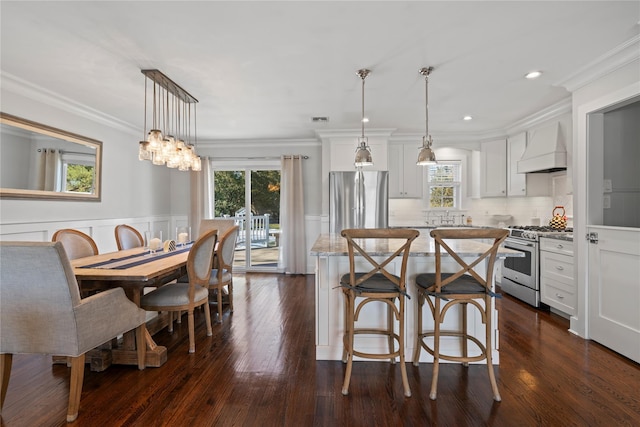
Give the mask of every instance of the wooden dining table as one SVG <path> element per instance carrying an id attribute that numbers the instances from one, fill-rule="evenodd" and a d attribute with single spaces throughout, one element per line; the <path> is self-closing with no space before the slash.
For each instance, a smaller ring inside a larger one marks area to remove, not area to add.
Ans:
<path id="1" fill-rule="evenodd" d="M 141 247 L 71 260 L 81 292 L 89 293 L 122 286 L 128 298 L 139 306 L 145 288 L 162 286 L 186 274 L 186 264 L 191 244 L 166 253 L 161 250 L 154 254 L 149 254 L 149 249 Z M 118 343 L 107 343 L 99 348 L 90 352 L 88 356 L 93 371 L 100 371 L 105 369 L 111 364 L 137 365 L 137 358 L 135 336 L 134 332 L 126 332 Z M 151 336 L 167 325 L 169 316 L 164 313 L 147 321 L 145 336 L 147 345 L 145 367 L 159 367 L 167 361 L 167 347 L 157 345 Z"/>

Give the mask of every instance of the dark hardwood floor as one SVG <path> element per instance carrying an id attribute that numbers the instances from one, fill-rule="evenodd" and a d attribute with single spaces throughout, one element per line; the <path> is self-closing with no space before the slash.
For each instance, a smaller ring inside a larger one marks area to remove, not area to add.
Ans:
<path id="1" fill-rule="evenodd" d="M 168 347 L 168 362 L 161 367 L 139 371 L 134 367 L 113 366 L 100 374 L 86 370 L 77 426 L 436 426 L 640 426 L 640 366 L 593 342 L 583 340 L 567 332 L 568 321 L 552 314 L 535 310 L 507 296 L 498 301 L 500 328 L 500 365 L 496 370 L 503 402 L 493 403 L 485 366 L 445 365 L 441 367 L 437 402 L 428 400 L 432 365 L 407 366 L 413 397 L 403 397 L 399 367 L 385 362 L 357 362 L 354 367 L 349 396 L 341 396 L 344 367 L 340 361 L 314 361 L 314 276 L 289 276 L 265 274 L 246 274 L 235 278 L 235 314 L 225 313 L 223 325 L 214 324 L 214 336 L 206 337 L 203 312 L 196 312 L 196 354 L 188 354 L 187 323 L 177 324 L 173 335 L 163 330 L 155 336 L 157 342 Z M 2 418 L 2 426 L 63 426 L 65 422 L 69 383 L 69 369 L 62 365 L 52 365 L 50 356 L 16 355 Z"/>

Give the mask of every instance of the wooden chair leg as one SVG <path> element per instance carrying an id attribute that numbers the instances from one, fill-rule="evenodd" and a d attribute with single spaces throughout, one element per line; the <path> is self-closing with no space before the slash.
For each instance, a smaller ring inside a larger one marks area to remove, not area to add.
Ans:
<path id="1" fill-rule="evenodd" d="M 491 298 L 490 296 L 485 299 L 486 317 L 486 343 L 485 348 L 487 368 L 488 368 L 488 373 L 495 401 L 500 402 L 501 398 L 498 388 L 495 376 L 494 367 L 492 361 L 492 318 L 491 313 L 492 307 L 491 302 Z"/>
<path id="2" fill-rule="evenodd" d="M 146 329 L 146 325 L 142 324 L 136 328 L 136 344 L 138 363 L 138 370 L 144 370 L 146 365 L 146 338 L 145 333 Z"/>
<path id="3" fill-rule="evenodd" d="M 229 308 L 231 314 L 234 310 L 233 305 L 233 281 L 232 279 L 228 285 L 228 290 Z"/>
<path id="4" fill-rule="evenodd" d="M 12 354 L 0 354 L 0 409 L 1 411 L 5 399 L 8 387 L 9 381 L 12 365 Z"/>
<path id="5" fill-rule="evenodd" d="M 434 314 L 434 347 L 433 364 L 432 383 L 431 387 L 430 396 L 429 396 L 431 400 L 436 400 L 437 396 L 437 388 L 439 369 L 439 355 L 440 341 L 441 303 L 440 298 L 436 297 L 434 303 L 435 307 Z"/>
<path id="6" fill-rule="evenodd" d="M 394 312 L 392 306 L 389 304 L 387 304 L 387 330 L 388 352 L 391 355 L 394 351 L 395 342 L 394 337 Z M 397 363 L 395 357 L 390 357 L 390 363 L 393 364 Z M 393 299 L 390 301 L 393 302 Z"/>
<path id="7" fill-rule="evenodd" d="M 204 310 L 207 330 L 207 336 L 212 336 L 212 327 L 210 311 L 208 304 L 208 299 L 202 306 Z"/>
<path id="8" fill-rule="evenodd" d="M 342 362 L 345 363 L 347 362 L 348 352 L 348 344 L 347 342 L 349 330 L 348 315 L 349 308 L 347 292 L 343 292 L 343 297 L 344 301 L 343 308 L 344 306 L 343 313 L 343 327 L 344 331 L 343 336 L 343 347 Z"/>
<path id="9" fill-rule="evenodd" d="M 174 312 L 170 311 L 168 311 L 167 314 L 168 318 L 168 322 L 167 331 L 170 333 L 174 332 L 173 331 L 173 318 Z M 179 311 L 178 313 L 178 319 L 179 317 Z"/>
<path id="10" fill-rule="evenodd" d="M 352 370 L 353 360 L 354 336 L 354 317 L 355 295 L 351 293 L 346 299 L 347 311 L 347 316 L 346 320 L 347 324 L 346 337 L 346 341 L 345 350 L 347 354 L 346 361 L 347 365 L 342 390 L 342 394 L 346 396 L 348 392 Z"/>
<path id="11" fill-rule="evenodd" d="M 418 290 L 417 303 L 417 324 L 415 325 L 416 331 L 416 336 L 414 352 L 413 359 L 413 366 L 419 366 L 419 361 L 422 348 L 422 319 L 423 313 L 422 313 L 424 302 L 424 295 Z"/>
<path id="12" fill-rule="evenodd" d="M 223 289 L 222 287 L 218 287 L 217 294 L 217 303 L 218 319 L 218 323 L 222 323 L 222 315 L 223 311 L 222 298 L 222 293 Z"/>
<path id="13" fill-rule="evenodd" d="M 405 339 L 405 326 L 404 317 L 405 305 L 404 296 L 399 297 L 399 304 L 400 308 L 399 315 L 399 341 L 400 365 L 405 397 L 411 397 L 411 391 L 407 375 L 406 368 L 404 347 Z"/>
<path id="14" fill-rule="evenodd" d="M 188 311 L 188 322 L 189 344 L 189 353 L 195 353 L 195 343 L 194 320 L 194 311 L 191 307 Z"/>
<path id="15" fill-rule="evenodd" d="M 70 383 L 69 400 L 67 416 L 67 422 L 71 422 L 75 421 L 78 415 L 84 374 L 85 354 L 79 355 L 81 356 L 71 358 L 71 374 Z"/>
<path id="16" fill-rule="evenodd" d="M 468 314 L 467 310 L 468 304 L 466 303 L 461 303 L 462 319 L 462 354 L 464 358 L 468 357 L 468 326 L 467 328 Z M 470 363 L 466 362 L 463 362 L 463 366 L 468 367 Z"/>

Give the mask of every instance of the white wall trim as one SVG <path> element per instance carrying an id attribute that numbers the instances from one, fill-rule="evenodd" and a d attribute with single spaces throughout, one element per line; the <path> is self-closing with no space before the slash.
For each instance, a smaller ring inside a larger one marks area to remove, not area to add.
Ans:
<path id="1" fill-rule="evenodd" d="M 560 86 L 564 87 L 571 92 L 573 92 L 594 81 L 634 61 L 640 60 L 640 35 L 637 35 L 591 62 L 565 79 L 554 84 L 556 86 Z"/>
<path id="2" fill-rule="evenodd" d="M 142 233 L 147 230 L 156 229 L 163 230 L 163 240 L 174 238 L 176 226 L 183 226 L 188 224 L 188 215 L 159 215 L 157 216 L 112 218 L 106 219 L 95 219 L 43 222 L 39 221 L 6 223 L 0 224 L 0 241 L 50 241 L 54 233 L 59 229 L 70 228 L 81 231 L 91 236 L 97 244 L 100 254 L 117 250 L 114 231 L 116 225 L 123 224 L 129 224 Z"/>

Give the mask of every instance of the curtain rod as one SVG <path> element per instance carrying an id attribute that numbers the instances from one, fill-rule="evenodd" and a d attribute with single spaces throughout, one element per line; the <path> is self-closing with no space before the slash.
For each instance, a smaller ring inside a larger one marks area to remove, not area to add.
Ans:
<path id="1" fill-rule="evenodd" d="M 283 157 L 287 159 L 296 158 L 309 159 L 309 156 L 305 155 L 286 155 L 282 156 L 277 156 L 255 157 L 209 157 L 209 159 L 214 161 L 223 160 L 279 160 Z"/>
<path id="2" fill-rule="evenodd" d="M 52 149 L 54 150 L 58 150 L 60 154 L 70 154 L 89 155 L 93 155 L 92 153 L 86 152 L 82 152 L 68 151 L 61 149 Z M 43 149 L 38 147 L 37 152 L 42 152 Z"/>

